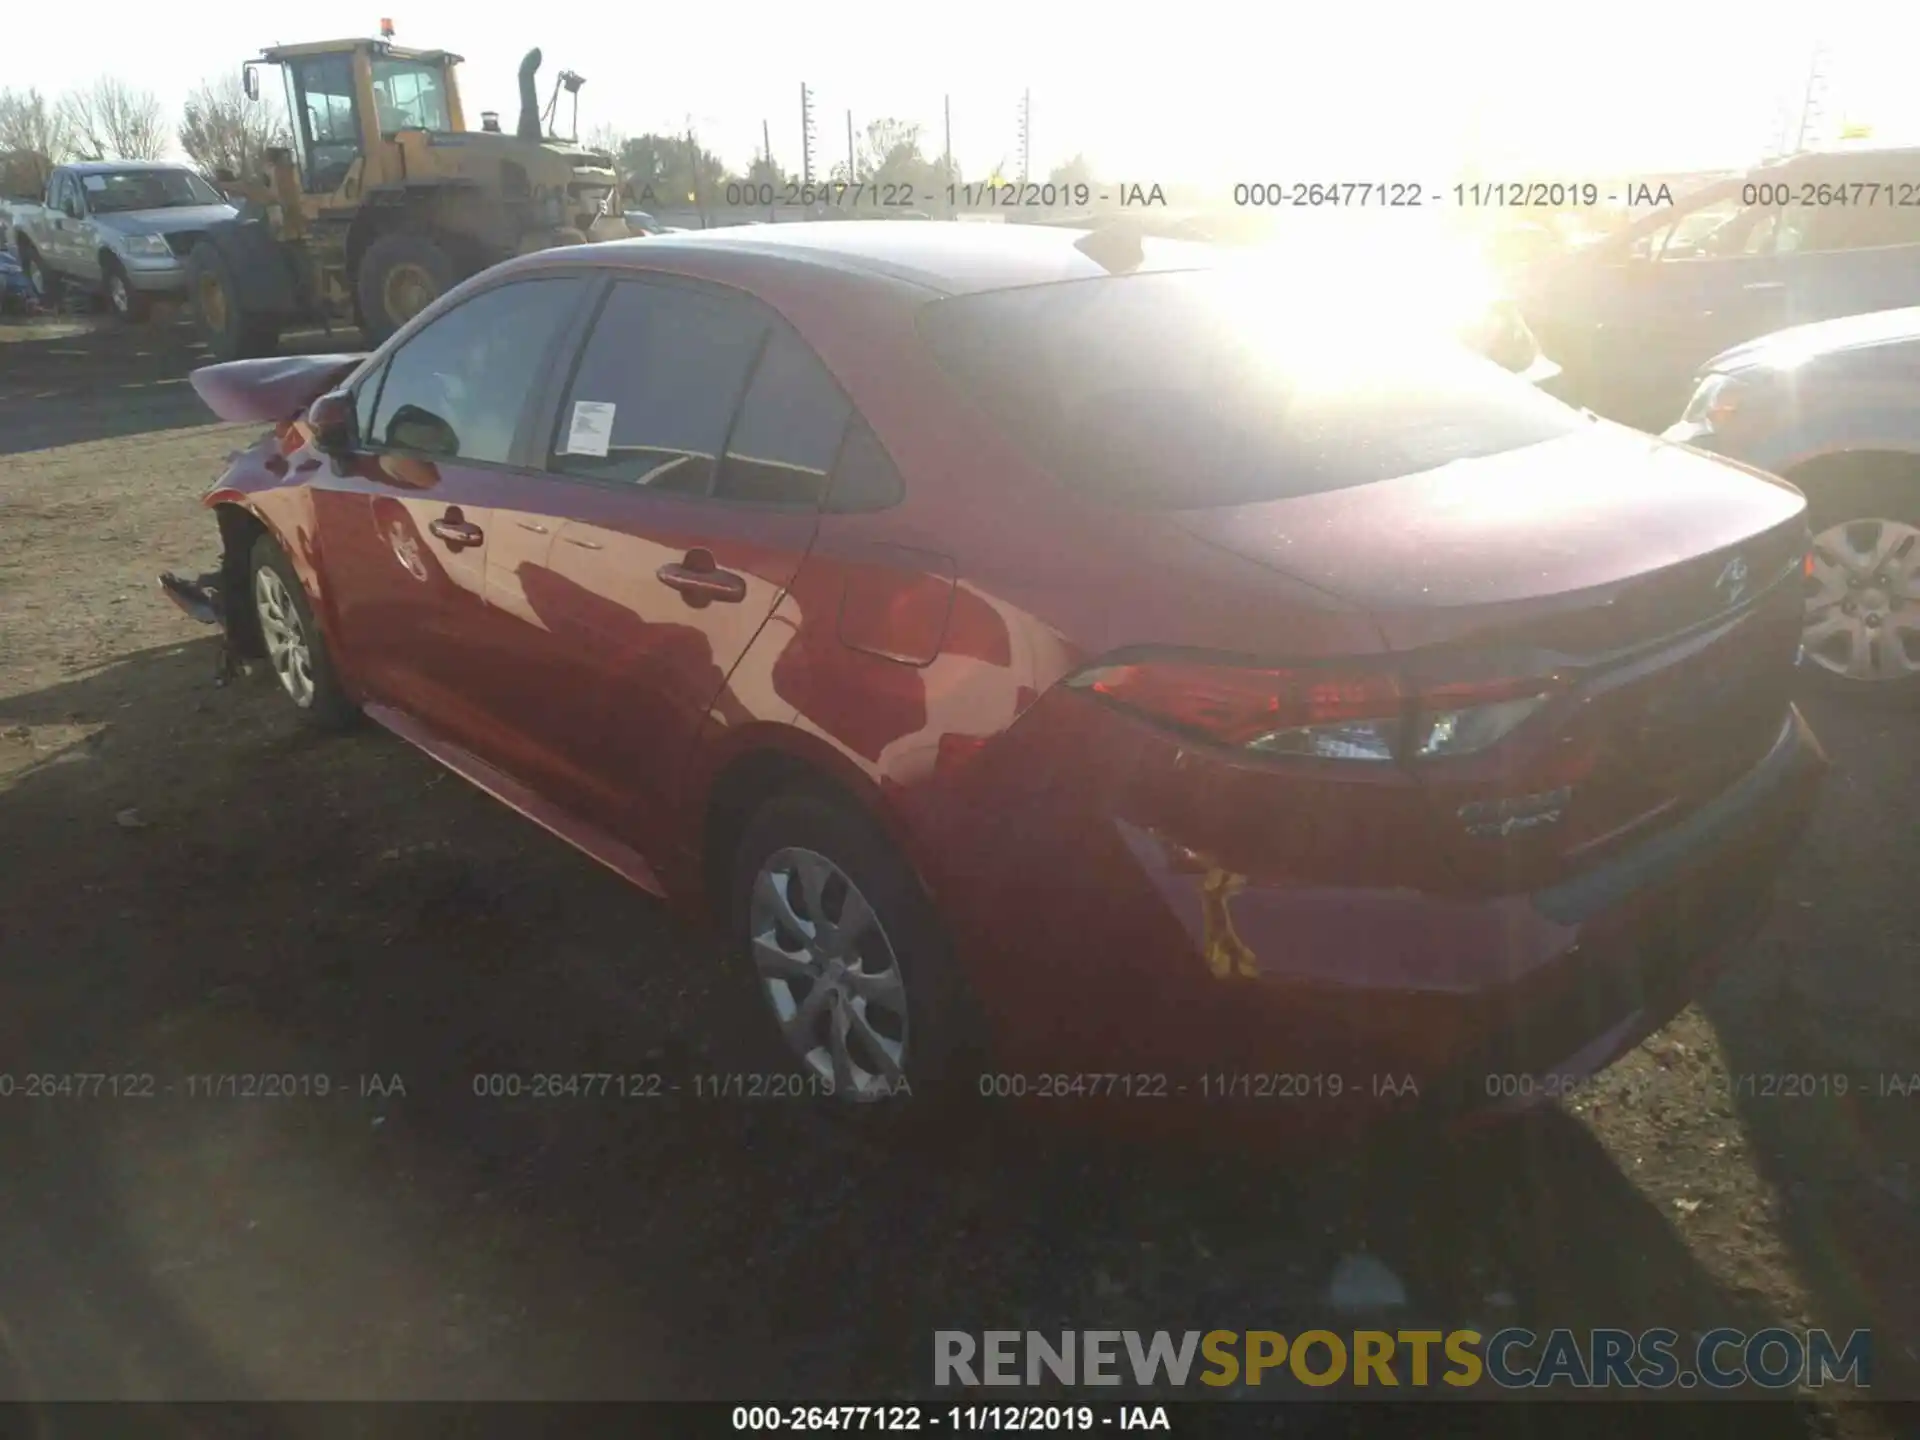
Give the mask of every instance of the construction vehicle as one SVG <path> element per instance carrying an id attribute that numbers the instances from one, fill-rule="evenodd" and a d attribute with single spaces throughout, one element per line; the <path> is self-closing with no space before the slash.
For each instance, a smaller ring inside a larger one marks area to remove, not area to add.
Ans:
<path id="1" fill-rule="evenodd" d="M 535 85 L 541 52 L 532 50 L 519 68 L 521 111 L 516 133 L 466 129 L 455 72 L 461 58 L 445 51 L 404 49 L 392 43 L 392 22 L 382 21 L 382 37 L 275 46 L 242 69 L 245 94 L 258 101 L 262 66 L 278 67 L 285 87 L 293 145 L 267 151 L 267 174 L 251 177 L 216 176 L 240 209 L 239 218 L 210 225 L 188 255 L 188 294 L 199 326 L 219 361 L 271 354 L 285 329 L 356 324 L 371 348 L 456 283 L 516 253 L 625 235 L 613 158 L 550 133 L 563 85 L 576 99 L 582 77 L 564 72 L 543 117 Z"/>

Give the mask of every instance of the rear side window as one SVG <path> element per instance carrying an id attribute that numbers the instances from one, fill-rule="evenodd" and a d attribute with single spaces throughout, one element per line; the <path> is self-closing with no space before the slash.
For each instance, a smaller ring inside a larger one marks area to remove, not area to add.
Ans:
<path id="1" fill-rule="evenodd" d="M 623 482 L 690 496 L 710 495 L 730 424 L 772 328 L 770 317 L 745 300 L 672 285 L 624 281 L 614 287 L 597 321 L 557 420 L 548 467 L 558 473 Z"/>
<path id="2" fill-rule="evenodd" d="M 1586 423 L 1576 412 L 1464 347 L 1394 327 L 1389 318 L 1336 309 L 1303 289 L 1287 290 L 1236 269 L 1114 276 L 934 301 L 920 315 L 921 334 L 944 368 L 1063 482 L 1097 499 L 1152 509 L 1203 508 L 1258 502 L 1363 484 L 1534 445 L 1573 432 Z"/>
<path id="3" fill-rule="evenodd" d="M 795 505 L 819 505 L 852 410 L 822 363 L 795 333 L 776 325 L 767 338 L 729 439 L 715 492 L 715 497 L 738 502 Z"/>

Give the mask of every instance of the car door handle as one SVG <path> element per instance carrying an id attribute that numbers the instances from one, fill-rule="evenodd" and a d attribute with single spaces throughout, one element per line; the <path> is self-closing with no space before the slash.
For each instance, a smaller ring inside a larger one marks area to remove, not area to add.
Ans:
<path id="1" fill-rule="evenodd" d="M 688 552 L 683 561 L 664 565 L 657 572 L 657 577 L 663 584 L 680 592 L 690 604 L 698 606 L 714 601 L 736 603 L 743 601 L 747 591 L 745 579 L 738 574 L 718 569 L 711 553 L 703 549 L 695 549 Z"/>
<path id="2" fill-rule="evenodd" d="M 484 539 L 483 531 L 477 526 L 460 518 L 456 512 L 446 517 L 437 518 L 429 522 L 429 532 L 456 548 L 480 545 Z"/>
<path id="3" fill-rule="evenodd" d="M 517 523 L 519 527 L 534 534 L 545 535 L 549 533 L 548 527 L 537 523 L 522 520 Z"/>
<path id="4" fill-rule="evenodd" d="M 1764 292 L 1779 291 L 1786 288 L 1785 282 L 1755 282 L 1742 287 L 1748 292 Z"/>

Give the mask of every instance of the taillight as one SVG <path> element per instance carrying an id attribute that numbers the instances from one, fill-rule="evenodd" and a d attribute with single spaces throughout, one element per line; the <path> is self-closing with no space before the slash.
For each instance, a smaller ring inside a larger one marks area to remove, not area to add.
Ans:
<path id="1" fill-rule="evenodd" d="M 1480 752 L 1509 734 L 1549 699 L 1550 682 L 1512 680 L 1416 687 L 1383 670 L 1273 669 L 1181 657 L 1099 665 L 1075 675 L 1066 683 L 1193 738 L 1257 753 L 1367 762 L 1434 759 Z"/>

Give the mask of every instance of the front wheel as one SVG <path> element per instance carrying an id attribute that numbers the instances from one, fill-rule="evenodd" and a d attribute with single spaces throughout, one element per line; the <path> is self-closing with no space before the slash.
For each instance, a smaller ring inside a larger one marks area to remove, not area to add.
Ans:
<path id="1" fill-rule="evenodd" d="M 50 308 L 57 307 L 60 297 L 60 284 L 57 276 L 47 268 L 44 261 L 35 248 L 26 246 L 21 257 L 29 288 L 40 305 Z"/>
<path id="2" fill-rule="evenodd" d="M 147 321 L 151 311 L 151 297 L 133 287 L 126 270 L 117 262 L 109 262 L 105 267 L 106 292 L 111 309 L 118 319 L 132 324 Z"/>
<path id="3" fill-rule="evenodd" d="M 231 266 L 210 241 L 195 245 L 189 256 L 187 268 L 188 291 L 195 320 L 215 360 L 222 362 L 269 355 L 278 347 L 279 328 L 272 319 L 247 312 Z"/>
<path id="4" fill-rule="evenodd" d="M 343 729 L 359 713 L 340 683 L 323 637 L 308 604 L 304 590 L 282 550 L 270 536 L 262 533 L 255 541 L 250 558 L 250 594 L 262 647 L 283 691 L 310 724 L 322 729 Z"/>
<path id="5" fill-rule="evenodd" d="M 795 1066 L 807 1091 L 850 1106 L 963 1098 L 969 1076 L 965 1063 L 979 1054 L 970 1000 L 928 899 L 897 850 L 848 802 L 806 790 L 771 798 L 749 822 L 737 851 L 730 896 L 731 938 L 741 966 L 751 977 L 768 1030 L 768 1052 Z"/>
<path id="6" fill-rule="evenodd" d="M 1920 704 L 1920 474 L 1836 478 L 1809 489 L 1812 540 L 1803 638 L 1806 666 L 1816 685 L 1851 698 L 1908 706 Z"/>

